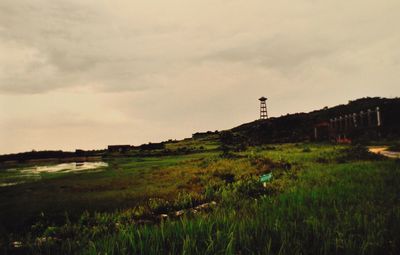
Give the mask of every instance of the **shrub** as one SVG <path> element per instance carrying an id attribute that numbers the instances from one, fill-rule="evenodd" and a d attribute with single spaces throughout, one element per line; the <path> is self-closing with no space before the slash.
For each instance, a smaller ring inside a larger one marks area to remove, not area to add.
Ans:
<path id="1" fill-rule="evenodd" d="M 220 138 L 221 144 L 222 144 L 220 148 L 223 152 L 223 154 L 226 154 L 232 151 L 238 152 L 247 150 L 248 144 L 247 138 L 242 135 L 233 133 L 232 131 L 225 131 L 220 133 Z"/>
<path id="2" fill-rule="evenodd" d="M 259 157 L 253 157 L 250 159 L 250 163 L 254 166 L 256 167 L 258 175 L 266 172 L 270 172 L 271 170 L 286 171 L 292 169 L 292 164 L 286 161 L 281 160 L 279 161 L 274 161 L 268 158 L 257 156 Z"/>
<path id="3" fill-rule="evenodd" d="M 231 183 L 235 181 L 235 175 L 229 172 L 221 172 L 217 171 L 215 172 L 214 172 L 213 176 L 218 178 L 226 182 L 227 183 Z"/>
<path id="4" fill-rule="evenodd" d="M 157 214 L 166 213 L 172 209 L 172 206 L 169 201 L 166 200 L 161 198 L 151 198 L 153 199 L 149 199 L 148 204 L 149 210 Z"/>
<path id="5" fill-rule="evenodd" d="M 380 160 L 384 159 L 384 156 L 369 152 L 367 148 L 365 146 L 359 145 L 354 145 L 356 146 L 351 146 L 347 148 L 342 151 L 342 155 L 337 158 L 338 163 L 343 163 L 351 161 L 364 160 Z"/>
<path id="6" fill-rule="evenodd" d="M 257 177 L 256 178 L 252 177 L 254 178 L 249 178 L 236 182 L 234 185 L 236 192 L 240 194 L 243 197 L 250 197 L 255 198 L 260 196 L 263 194 L 265 194 L 265 190 L 261 183 Z"/>

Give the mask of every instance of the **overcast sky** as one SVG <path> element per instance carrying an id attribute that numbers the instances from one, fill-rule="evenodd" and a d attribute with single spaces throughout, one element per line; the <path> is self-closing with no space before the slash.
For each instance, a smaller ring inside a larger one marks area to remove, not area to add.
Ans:
<path id="1" fill-rule="evenodd" d="M 273 116 L 316 109 L 343 103 L 356 98 L 368 96 L 396 97 L 400 95 L 400 0 L 278 0 L 142 0 L 0 0 L 0 153 L 50 149 L 73 150 L 77 148 L 88 149 L 104 148 L 109 144 L 139 144 L 151 141 L 155 142 L 167 139 L 188 137 L 194 132 L 229 128 L 258 118 L 259 96 L 268 96 L 269 115 Z"/>

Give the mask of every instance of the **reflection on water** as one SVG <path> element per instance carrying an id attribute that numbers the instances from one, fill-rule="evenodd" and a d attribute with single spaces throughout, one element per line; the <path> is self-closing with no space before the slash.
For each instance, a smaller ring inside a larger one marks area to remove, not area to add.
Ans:
<path id="1" fill-rule="evenodd" d="M 90 170 L 91 171 L 101 171 L 109 165 L 104 162 L 74 162 L 72 163 L 65 163 L 54 165 L 41 166 L 37 166 L 22 168 L 11 168 L 6 170 L 9 174 L 12 173 L 12 176 L 6 176 L 6 178 L 0 178 L 0 187 L 3 187 L 15 185 L 23 183 L 27 180 L 36 180 L 41 178 L 41 173 L 61 173 L 78 172 Z"/>
<path id="2" fill-rule="evenodd" d="M 37 166 L 26 168 L 21 169 L 20 172 L 23 173 L 39 173 L 46 172 L 50 173 L 61 172 L 65 173 L 68 172 L 73 172 L 87 170 L 96 169 L 108 166 L 108 164 L 104 162 L 74 162 L 72 163 L 64 163 L 56 165 L 46 166 Z"/>
<path id="3" fill-rule="evenodd" d="M 24 183 L 22 182 L 8 182 L 4 183 L 0 183 L 0 187 L 4 187 L 16 185 L 20 183 Z"/>

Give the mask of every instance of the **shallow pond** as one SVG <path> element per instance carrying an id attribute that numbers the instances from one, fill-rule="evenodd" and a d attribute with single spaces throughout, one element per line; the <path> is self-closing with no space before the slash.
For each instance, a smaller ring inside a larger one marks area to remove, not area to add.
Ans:
<path id="1" fill-rule="evenodd" d="M 85 171 L 101 171 L 109 165 L 104 162 L 98 161 L 100 162 L 80 162 L 64 163 L 52 165 L 23 167 L 21 168 L 12 168 L 6 169 L 0 172 L 0 187 L 4 187 L 9 186 L 20 184 L 25 182 L 28 180 L 36 180 L 41 179 L 41 174 L 46 173 L 50 173 L 54 174 L 61 173 L 80 172 Z"/>

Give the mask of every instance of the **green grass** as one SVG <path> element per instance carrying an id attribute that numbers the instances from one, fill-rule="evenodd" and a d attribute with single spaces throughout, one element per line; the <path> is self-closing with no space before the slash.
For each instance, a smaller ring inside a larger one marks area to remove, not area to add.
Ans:
<path id="1" fill-rule="evenodd" d="M 3 244 L 16 240 L 22 240 L 24 244 L 20 251 L 42 254 L 236 254 L 396 254 L 400 247 L 400 164 L 396 161 L 365 156 L 361 153 L 355 154 L 345 146 L 336 146 L 325 144 L 284 144 L 250 148 L 233 159 L 221 158 L 213 148 L 203 153 L 174 156 L 138 158 L 115 158 L 109 160 L 109 167 L 105 172 L 68 174 L 20 185 L 0 189 L 2 218 L 13 219 L 25 218 L 19 225 L 26 231 L 10 230 L 7 238 L 2 239 Z M 188 214 L 181 219 L 155 220 L 158 213 L 168 213 L 211 200 L 219 202 L 217 208 L 208 213 Z M 260 174 L 273 171 L 274 178 L 264 189 L 258 181 Z M 149 219 L 155 223 L 142 225 L 141 219 Z M 358 158 L 352 158 L 348 155 L 362 155 Z"/>
<path id="2" fill-rule="evenodd" d="M 179 141 L 172 143 L 167 143 L 166 145 L 166 149 L 175 150 L 177 150 L 181 148 L 189 148 L 198 149 L 202 148 L 204 150 L 215 150 L 221 145 L 218 141 L 218 135 L 214 135 L 206 138 L 198 139 L 187 139 Z"/>
<path id="3" fill-rule="evenodd" d="M 21 227 L 38 215 L 43 212 L 54 218 L 63 218 L 66 211 L 72 212 L 73 215 L 82 213 L 86 210 L 93 211 L 112 211 L 116 209 L 128 208 L 137 205 L 151 197 L 171 197 L 178 190 L 178 186 L 186 183 L 190 177 L 190 173 L 185 173 L 177 179 L 175 172 L 180 169 L 171 168 L 176 165 L 182 165 L 186 167 L 196 164 L 196 160 L 206 157 L 211 157 L 216 153 L 204 153 L 179 156 L 152 157 L 142 158 L 117 158 L 108 160 L 109 167 L 100 172 L 88 172 L 40 174 L 41 179 L 35 178 L 26 183 L 0 188 L 0 218 L 5 221 L 0 225 L 7 227 Z M 7 181 L 12 177 L 7 176 Z"/>
<path id="4" fill-rule="evenodd" d="M 144 227 L 128 226 L 114 234 L 108 235 L 91 243 L 86 251 L 90 254 L 106 253 L 155 254 L 235 254 L 240 253 L 269 254 L 396 254 L 400 244 L 400 205 L 398 200 L 400 179 L 400 168 L 392 162 L 374 163 L 354 163 L 331 167 L 317 166 L 303 174 L 295 187 L 273 199 L 264 196 L 259 200 L 240 204 L 241 210 L 235 210 L 236 205 L 222 209 L 214 214 L 196 218 L 167 222 L 157 226 Z"/>

